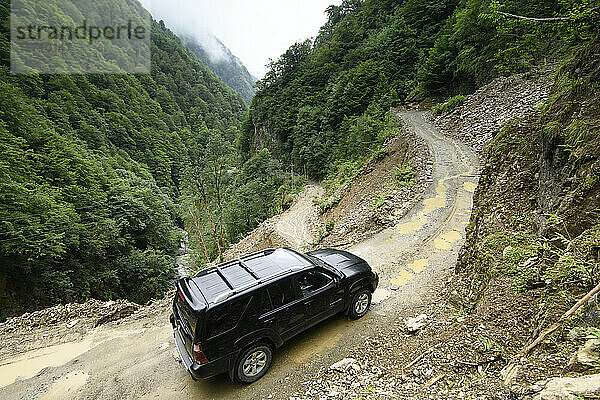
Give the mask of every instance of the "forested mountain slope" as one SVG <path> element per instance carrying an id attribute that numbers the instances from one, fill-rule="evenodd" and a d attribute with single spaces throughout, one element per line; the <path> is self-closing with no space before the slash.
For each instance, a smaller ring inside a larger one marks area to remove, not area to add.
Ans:
<path id="1" fill-rule="evenodd" d="M 232 54 L 230 50 L 217 38 L 210 34 L 210 39 L 218 48 L 213 52 L 218 52 L 218 55 L 213 55 L 199 39 L 187 34 L 179 34 L 184 45 L 189 49 L 207 66 L 225 82 L 229 86 L 241 95 L 246 103 L 250 104 L 256 91 L 255 84 L 258 79 L 250 74 L 239 58 Z"/>
<path id="2" fill-rule="evenodd" d="M 228 87 L 181 44 L 180 40 L 161 23 L 152 22 L 152 75 L 12 75 L 9 71 L 9 1 L 3 0 L 0 4 L 0 295 L 0 317 L 51 304 L 94 297 L 100 299 L 123 297 L 142 303 L 160 292 L 168 285 L 173 272 L 173 253 L 178 246 L 181 211 L 176 202 L 187 182 L 186 169 L 201 162 L 208 137 L 212 135 L 233 139 L 247 109 L 241 97 Z M 112 0 L 111 6 L 126 6 Z"/>
<path id="3" fill-rule="evenodd" d="M 390 107 L 432 96 L 443 97 L 460 93 L 467 94 L 502 73 L 525 70 L 547 58 L 560 40 L 553 39 L 549 28 L 542 34 L 528 34 L 523 41 L 514 44 L 514 37 L 525 30 L 521 27 L 501 29 L 493 18 L 498 3 L 487 0 L 364 0 L 346 0 L 340 5 L 327 8 L 328 20 L 315 40 L 295 44 L 272 65 L 265 78 L 258 83 L 259 90 L 251 107 L 249 119 L 245 123 L 239 145 L 247 153 L 267 145 L 285 163 L 305 167 L 312 176 L 321 177 L 347 170 L 348 161 L 354 162 L 377 150 L 382 139 L 378 134 L 387 126 L 386 114 Z M 539 17 L 551 16 L 569 6 L 552 0 L 540 2 L 510 0 L 503 3 L 502 10 Z"/>

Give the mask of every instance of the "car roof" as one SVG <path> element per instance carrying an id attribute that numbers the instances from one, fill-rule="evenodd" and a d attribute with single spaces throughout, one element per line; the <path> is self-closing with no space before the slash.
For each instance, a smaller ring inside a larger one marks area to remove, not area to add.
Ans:
<path id="1" fill-rule="evenodd" d="M 191 279 L 199 289 L 208 304 L 219 304 L 236 295 L 257 287 L 262 284 L 290 274 L 294 272 L 303 270 L 314 266 L 308 259 L 297 252 L 288 248 L 280 248 L 278 249 L 269 249 L 254 253 L 201 271 Z"/>

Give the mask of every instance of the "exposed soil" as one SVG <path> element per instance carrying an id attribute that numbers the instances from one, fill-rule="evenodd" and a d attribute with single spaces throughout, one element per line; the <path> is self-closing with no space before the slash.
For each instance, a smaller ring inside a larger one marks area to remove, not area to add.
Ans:
<path id="1" fill-rule="evenodd" d="M 309 183 L 301 193 L 297 195 L 292 206 L 282 214 L 273 217 L 262 223 L 242 240 L 229 248 L 224 255 L 225 259 L 237 258 L 248 253 L 270 248 L 287 247 L 302 251 L 310 248 L 315 240 L 318 227 L 318 212 L 313 202 L 323 194 L 323 189 L 317 184 Z"/>
<path id="2" fill-rule="evenodd" d="M 395 225 L 421 198 L 432 181 L 431 177 L 433 160 L 426 142 L 409 129 L 402 127 L 400 133 L 384 146 L 387 156 L 380 160 L 374 160 L 362 168 L 356 178 L 336 191 L 334 197 L 339 196 L 340 202 L 319 217 L 321 232 L 325 231 L 326 235 L 319 246 L 336 246 L 354 244 L 388 227 Z M 400 165 L 409 165 L 414 175 L 414 181 L 408 185 L 399 185 L 393 175 Z M 333 231 L 326 232 L 327 223 L 334 225 Z"/>

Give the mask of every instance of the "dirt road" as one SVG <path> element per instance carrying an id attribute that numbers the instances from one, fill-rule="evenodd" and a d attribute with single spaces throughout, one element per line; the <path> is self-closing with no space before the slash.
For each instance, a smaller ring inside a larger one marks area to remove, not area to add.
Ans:
<path id="1" fill-rule="evenodd" d="M 319 325 L 286 345 L 277 352 L 271 371 L 256 384 L 244 387 L 233 384 L 224 376 L 201 382 L 194 382 L 176 360 L 171 328 L 168 322 L 168 309 L 160 316 L 122 324 L 116 327 L 98 328 L 87 335 L 84 341 L 73 342 L 25 354 L 17 359 L 0 362 L 1 387 L 21 377 L 18 381 L 0 389 L 0 399 L 57 398 L 104 399 L 128 398 L 227 399 L 288 399 L 292 393 L 306 391 L 305 383 L 320 367 L 327 366 L 345 357 L 348 348 L 361 343 L 379 327 L 385 327 L 395 320 L 399 311 L 406 313 L 413 307 L 427 301 L 448 278 L 456 261 L 458 251 L 464 241 L 464 229 L 470 217 L 473 193 L 476 187 L 478 162 L 476 155 L 465 146 L 440 135 L 420 112 L 403 112 L 400 116 L 410 128 L 430 145 L 434 157 L 433 180 L 425 198 L 413 208 L 400 223 L 349 249 L 367 259 L 380 274 L 382 287 L 376 293 L 372 312 L 359 321 L 349 321 L 341 315 Z M 290 219 L 281 221 L 277 229 L 282 234 L 292 238 L 300 248 L 309 236 L 301 216 L 309 215 L 312 202 L 307 201 L 309 195 Z"/>
<path id="2" fill-rule="evenodd" d="M 314 233 L 310 223 L 316 221 L 318 217 L 318 213 L 313 203 L 313 199 L 320 198 L 324 191 L 321 187 L 315 184 L 308 184 L 304 191 L 300 195 L 291 208 L 282 214 L 275 226 L 276 232 L 290 244 L 290 246 L 298 250 L 302 250 L 311 245 L 314 240 Z"/>

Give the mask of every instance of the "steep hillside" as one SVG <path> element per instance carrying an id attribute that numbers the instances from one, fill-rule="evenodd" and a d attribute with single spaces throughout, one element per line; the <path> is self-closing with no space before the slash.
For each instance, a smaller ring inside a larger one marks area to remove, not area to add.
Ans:
<path id="1" fill-rule="evenodd" d="M 184 33 L 179 35 L 184 45 L 189 49 L 209 68 L 216 74 L 230 87 L 240 94 L 246 103 L 250 104 L 256 92 L 255 84 L 258 79 L 251 75 L 241 61 L 217 38 L 210 34 L 208 39 L 217 49 L 208 50 L 206 46 L 200 40 Z"/>
<path id="2" fill-rule="evenodd" d="M 419 14 L 422 20 L 406 19 L 420 5 L 390 1 L 368 0 L 364 2 L 346 1 L 341 5 L 328 8 L 329 20 L 315 40 L 295 44 L 272 65 L 265 78 L 258 83 L 259 90 L 251 107 L 250 118 L 246 121 L 239 143 L 242 150 L 249 152 L 266 146 L 279 158 L 288 164 L 293 164 L 307 171 L 310 176 L 322 178 L 328 173 L 345 169 L 355 161 L 361 161 L 352 167 L 353 172 L 373 153 L 379 150 L 394 122 L 386 112 L 409 94 L 420 54 L 432 43 L 434 32 L 453 11 L 455 2 L 427 3 L 431 12 Z"/>
<path id="3" fill-rule="evenodd" d="M 488 144 L 484 154 L 486 162 L 475 198 L 474 214 L 468 229 L 469 235 L 458 264 L 458 271 L 481 283 L 481 289 L 496 276 L 507 275 L 513 277 L 515 292 L 526 292 L 531 289 L 542 288 L 549 301 L 544 312 L 552 312 L 568 306 L 580 295 L 599 283 L 600 213 L 600 146 L 600 99 L 598 89 L 600 78 L 600 41 L 594 40 L 579 48 L 558 72 L 548 102 L 535 113 L 513 120 L 502 128 Z M 466 305 L 481 295 L 481 291 L 476 291 Z"/>
<path id="4" fill-rule="evenodd" d="M 268 147 L 274 155 L 286 164 L 304 167 L 311 176 L 320 178 L 338 174 L 356 161 L 361 166 L 370 154 L 378 150 L 382 142 L 379 132 L 385 130 L 389 107 L 427 99 L 436 99 L 459 93 L 468 94 L 502 74 L 525 71 L 550 59 L 561 49 L 568 34 L 561 31 L 558 39 L 550 27 L 532 32 L 512 21 L 502 24 L 501 17 L 511 12 L 538 17 L 551 16 L 558 12 L 576 10 L 571 3 L 559 4 L 552 0 L 540 2 L 513 0 L 499 4 L 489 0 L 440 1 L 420 0 L 401 1 L 387 0 L 345 1 L 339 6 L 327 8 L 328 19 L 316 39 L 295 44 L 272 65 L 269 73 L 258 84 L 258 90 L 239 141 L 239 147 L 248 153 Z M 523 34 L 525 39 L 515 43 L 515 35 Z"/>
<path id="5" fill-rule="evenodd" d="M 8 17 L 11 5 L 5 0 L 0 3 L 0 137 L 0 306 L 0 317 L 61 302 L 90 298 L 104 299 L 122 297 L 143 303 L 164 290 L 173 274 L 173 256 L 178 244 L 182 212 L 175 203 L 189 180 L 185 171 L 201 159 L 209 136 L 217 134 L 233 139 L 247 108 L 240 96 L 224 84 L 181 44 L 180 40 L 163 25 L 152 21 L 152 75 L 13 75 L 9 72 Z"/>
<path id="6" fill-rule="evenodd" d="M 441 117 L 439 122 L 453 134 L 482 145 L 484 166 L 474 199 L 473 214 L 467 229 L 467 240 L 460 254 L 453 283 L 448 289 L 447 301 L 453 310 L 467 313 L 466 322 L 457 327 L 448 328 L 444 335 L 460 338 L 463 354 L 477 353 L 502 359 L 469 391 L 475 393 L 499 393 L 510 390 L 512 396 L 533 395 L 545 387 L 547 378 L 558 376 L 576 377 L 597 372 L 597 365 L 575 356 L 598 326 L 598 302 L 594 298 L 570 318 L 563 320 L 555 331 L 524 357 L 521 351 L 600 282 L 600 152 L 600 99 L 598 89 L 600 78 L 600 40 L 593 39 L 577 48 L 553 76 L 548 98 L 534 110 L 522 106 L 530 101 L 522 93 L 534 93 L 538 84 L 547 80 L 547 76 L 537 76 L 534 81 L 515 76 L 509 88 L 497 82 L 481 90 L 495 97 L 482 98 L 475 95 L 450 114 Z M 513 97 L 513 119 L 501 128 L 491 129 L 492 135 L 480 130 L 481 136 L 475 138 L 478 126 L 492 127 L 495 122 L 486 119 L 484 109 L 502 114 L 505 99 L 498 95 L 512 93 L 515 86 L 521 87 L 520 101 Z M 550 384 L 541 399 L 552 398 L 553 390 L 575 389 L 575 382 L 557 382 L 552 390 Z M 598 388 L 594 382 L 580 382 L 577 393 L 590 393 Z M 512 362 L 515 366 L 511 376 L 507 366 Z M 454 351 L 441 344 L 445 352 Z M 468 337 L 478 337 L 476 344 Z"/>

